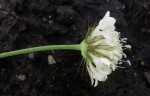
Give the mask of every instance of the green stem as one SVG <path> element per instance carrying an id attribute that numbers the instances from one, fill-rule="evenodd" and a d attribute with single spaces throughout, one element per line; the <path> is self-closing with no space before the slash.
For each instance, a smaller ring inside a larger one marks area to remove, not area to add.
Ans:
<path id="1" fill-rule="evenodd" d="M 0 53 L 0 58 L 2 58 L 12 56 L 23 54 L 34 52 L 42 51 L 51 50 L 81 50 L 81 45 L 79 44 L 75 44 L 77 45 L 52 45 L 44 46 L 29 48 L 19 50 L 13 51 L 2 53 Z"/>

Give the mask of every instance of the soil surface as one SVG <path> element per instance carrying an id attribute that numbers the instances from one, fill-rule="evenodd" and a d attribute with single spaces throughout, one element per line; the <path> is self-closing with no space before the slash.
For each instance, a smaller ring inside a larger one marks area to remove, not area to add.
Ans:
<path id="1" fill-rule="evenodd" d="M 76 44 L 81 42 L 84 38 L 87 30 L 89 26 L 95 26 L 108 10 L 110 11 L 112 17 L 116 18 L 117 22 L 116 25 L 117 31 L 121 32 L 121 37 L 128 37 L 128 44 L 132 45 L 132 49 L 126 51 L 128 57 L 132 64 L 131 66 L 125 63 L 122 66 L 126 68 L 119 68 L 114 72 L 110 75 L 106 82 L 99 82 L 98 86 L 96 87 L 91 86 L 90 81 L 85 65 L 80 65 L 82 57 L 79 51 L 50 51 L 38 52 L 22 55 L 4 58 L 0 60 L 0 96 L 150 96 L 150 0 L 0 0 L 0 52 L 4 52 L 14 50 L 38 46 L 56 44 Z"/>

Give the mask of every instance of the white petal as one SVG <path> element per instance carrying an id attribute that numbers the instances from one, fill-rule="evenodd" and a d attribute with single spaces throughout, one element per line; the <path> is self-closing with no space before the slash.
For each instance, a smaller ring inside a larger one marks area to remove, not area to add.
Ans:
<path id="1" fill-rule="evenodd" d="M 131 63 L 128 59 L 127 61 L 130 66 L 131 66 Z"/>
<path id="2" fill-rule="evenodd" d="M 111 67 L 114 72 L 117 67 L 117 65 L 113 64 L 112 63 Z"/>
<path id="3" fill-rule="evenodd" d="M 103 30 L 107 28 L 108 30 L 110 26 L 114 26 L 114 25 L 116 21 L 113 17 L 110 17 L 110 12 L 108 11 L 105 15 L 103 19 L 99 22 L 99 25 L 98 25 L 101 30 Z"/>
<path id="4" fill-rule="evenodd" d="M 104 17 L 102 18 L 106 18 L 110 17 L 110 11 L 107 11 Z"/>
<path id="5" fill-rule="evenodd" d="M 110 60 L 109 60 L 105 58 L 99 58 L 95 56 L 94 60 L 93 58 L 94 63 L 98 64 L 96 65 L 104 64 L 108 66 L 112 65 L 111 64 Z"/>
<path id="6" fill-rule="evenodd" d="M 98 80 L 96 78 L 95 81 L 94 87 L 96 87 L 98 84 Z"/>
<path id="7" fill-rule="evenodd" d="M 116 21 L 113 17 L 110 17 L 110 12 L 108 11 L 103 18 L 104 19 L 101 19 L 98 25 L 94 30 L 91 35 L 92 38 L 96 36 L 101 35 L 102 30 L 104 33 L 106 30 L 113 31 L 115 30 L 115 26 L 114 25 Z"/>
<path id="8" fill-rule="evenodd" d="M 131 48 L 131 45 L 126 45 L 123 47 L 130 48 Z"/>

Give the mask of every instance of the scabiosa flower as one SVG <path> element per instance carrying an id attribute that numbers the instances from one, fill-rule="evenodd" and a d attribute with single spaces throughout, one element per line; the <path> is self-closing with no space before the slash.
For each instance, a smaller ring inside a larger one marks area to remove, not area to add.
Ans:
<path id="1" fill-rule="evenodd" d="M 83 48 L 81 52 L 83 57 L 86 62 L 86 64 L 87 70 L 91 79 L 91 84 L 97 87 L 98 81 L 104 81 L 106 80 L 108 75 L 118 67 L 117 63 L 118 64 L 120 64 L 124 61 L 122 60 L 121 60 L 123 56 L 126 57 L 126 54 L 122 51 L 127 48 L 131 48 L 131 46 L 129 45 L 124 45 L 124 43 L 126 43 L 127 38 L 120 39 L 120 33 L 116 31 L 115 32 L 115 27 L 114 25 L 116 21 L 113 17 L 110 17 L 110 12 L 108 11 L 95 29 L 93 28 L 89 28 L 85 40 L 81 43 Z M 129 62 L 129 60 L 126 61 Z"/>

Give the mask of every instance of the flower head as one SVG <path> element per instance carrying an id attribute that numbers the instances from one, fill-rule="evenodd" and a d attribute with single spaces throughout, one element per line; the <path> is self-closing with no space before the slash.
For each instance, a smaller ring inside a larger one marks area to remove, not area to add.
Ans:
<path id="1" fill-rule="evenodd" d="M 87 70 L 91 79 L 91 81 L 92 85 L 97 86 L 99 80 L 100 81 L 104 81 L 106 80 L 108 75 L 118 67 L 117 64 L 121 63 L 123 61 L 121 60 L 123 56 L 126 57 L 126 54 L 123 53 L 123 48 L 128 48 L 132 46 L 128 45 L 123 45 L 126 41 L 127 40 L 126 38 L 120 39 L 120 35 L 119 32 L 115 31 L 115 27 L 114 25 L 116 21 L 113 17 L 110 17 L 110 12 L 108 11 L 95 29 L 93 28 L 89 28 L 85 40 L 80 44 L 84 46 L 82 50 L 82 54 L 86 62 L 86 64 Z"/>

